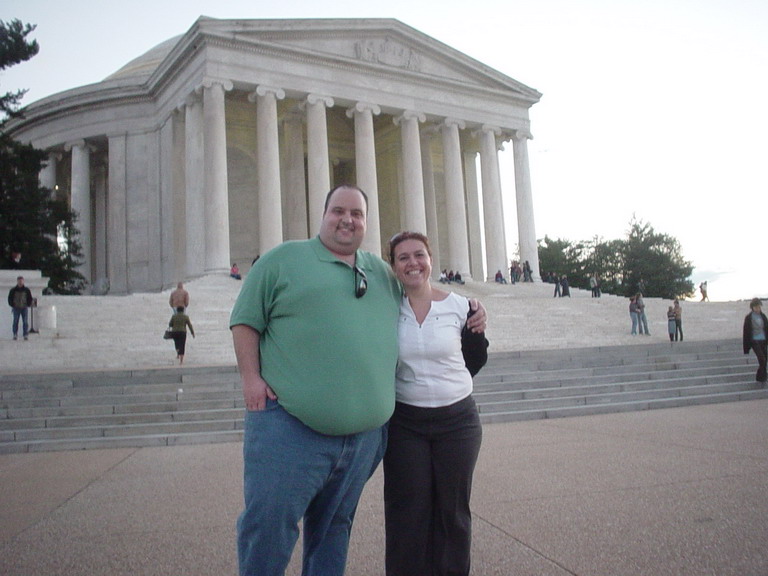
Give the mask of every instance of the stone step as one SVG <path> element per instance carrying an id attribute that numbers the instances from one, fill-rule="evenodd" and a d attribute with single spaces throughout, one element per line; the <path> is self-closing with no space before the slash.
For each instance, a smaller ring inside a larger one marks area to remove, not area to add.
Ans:
<path id="1" fill-rule="evenodd" d="M 615 392 L 641 392 L 685 387 L 691 385 L 704 385 L 723 384 L 730 385 L 746 383 L 751 383 L 753 372 L 742 373 L 706 374 L 686 377 L 682 376 L 665 379 L 624 381 L 608 380 L 604 383 L 584 382 L 549 383 L 545 387 L 534 383 L 528 386 L 519 386 L 489 390 L 476 390 L 474 394 L 477 401 L 481 401 L 485 403 L 513 399 L 550 398 L 586 395 L 608 394 Z"/>
<path id="2" fill-rule="evenodd" d="M 524 393 L 518 398 L 513 397 L 492 399 L 484 398 L 475 398 L 482 413 L 522 411 L 534 409 L 555 408 L 570 406 L 597 404 L 622 404 L 640 401 L 691 396 L 726 394 L 754 390 L 754 384 L 741 381 L 734 382 L 720 382 L 711 384 L 675 385 L 643 390 L 597 389 L 580 388 L 576 389 L 563 389 L 561 395 L 532 395 Z"/>
<path id="3" fill-rule="evenodd" d="M 111 370 L 3 376 L 0 380 L 0 453 L 90 448 L 167 445 L 193 442 L 239 440 L 242 436 L 243 403 L 237 369 L 233 366 L 207 366 L 187 368 Z M 740 343 L 734 341 L 702 342 L 672 347 L 656 344 L 643 347 L 613 347 L 492 354 L 486 367 L 476 379 L 475 394 L 483 422 L 491 422 L 558 417 L 768 397 L 764 390 L 754 389 L 754 358 L 741 355 Z"/>
<path id="4" fill-rule="evenodd" d="M 486 423 L 523 421 L 528 420 L 573 417 L 645 410 L 680 407 L 768 398 L 768 389 L 752 389 L 744 391 L 737 391 L 730 393 L 694 395 L 660 399 L 619 403 L 582 405 L 544 409 L 540 409 L 489 413 L 481 414 L 481 422 Z"/>

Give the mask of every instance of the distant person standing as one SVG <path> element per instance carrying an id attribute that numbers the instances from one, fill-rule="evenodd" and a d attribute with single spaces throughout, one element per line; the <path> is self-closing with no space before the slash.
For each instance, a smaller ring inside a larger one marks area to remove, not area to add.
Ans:
<path id="1" fill-rule="evenodd" d="M 707 286 L 707 282 L 706 280 L 701 283 L 699 287 L 701 295 L 701 302 L 707 301 L 709 300 L 707 290 L 708 290 Z"/>
<path id="2" fill-rule="evenodd" d="M 668 331 L 670 342 L 672 342 L 675 340 L 676 328 L 675 315 L 675 311 L 673 306 L 669 306 L 667 311 Z"/>
<path id="3" fill-rule="evenodd" d="M 28 309 L 33 305 L 33 300 L 30 289 L 25 286 L 23 276 L 17 276 L 17 285 L 10 289 L 8 296 L 8 304 L 12 307 L 13 319 L 12 329 L 13 333 L 13 340 L 18 340 L 18 329 L 19 319 L 22 318 L 23 330 L 23 340 L 28 340 L 29 327 L 28 320 Z"/>
<path id="4" fill-rule="evenodd" d="M 648 327 L 647 318 L 645 310 L 645 306 L 641 292 L 636 293 L 636 303 L 638 319 L 639 329 L 640 334 L 650 335 Z"/>
<path id="5" fill-rule="evenodd" d="M 745 316 L 743 328 L 743 350 L 744 354 L 748 354 L 750 349 L 754 352 L 758 362 L 758 369 L 756 373 L 756 380 L 764 387 L 768 378 L 768 373 L 766 368 L 766 364 L 768 353 L 768 319 L 762 311 L 762 301 L 758 298 L 754 298 L 750 303 L 750 313 Z"/>
<path id="6" fill-rule="evenodd" d="M 629 311 L 632 324 L 631 329 L 631 335 L 637 335 L 638 321 L 637 303 L 637 299 L 636 295 L 630 296 Z"/>
<path id="7" fill-rule="evenodd" d="M 568 279 L 567 275 L 563 275 L 560 280 L 560 282 L 562 293 L 562 297 L 571 297 Z"/>
<path id="8" fill-rule="evenodd" d="M 679 341 L 683 342 L 682 317 L 682 309 L 678 299 L 675 299 L 673 305 L 674 310 L 675 314 L 675 335 L 674 339 L 677 341 L 679 335 Z"/>
<path id="9" fill-rule="evenodd" d="M 11 254 L 10 263 L 10 268 L 18 270 L 24 268 L 24 267 L 21 261 L 22 257 L 21 253 L 17 251 L 13 251 Z"/>
<path id="10" fill-rule="evenodd" d="M 169 299 L 169 306 L 175 310 L 182 306 L 184 309 L 188 308 L 190 299 L 188 291 L 184 287 L 182 282 L 178 282 L 176 289 L 171 292 Z"/>

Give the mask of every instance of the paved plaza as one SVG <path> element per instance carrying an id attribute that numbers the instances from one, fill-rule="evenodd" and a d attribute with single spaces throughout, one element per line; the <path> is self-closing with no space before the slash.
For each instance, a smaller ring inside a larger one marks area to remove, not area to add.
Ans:
<path id="1" fill-rule="evenodd" d="M 483 447 L 476 474 L 472 505 L 474 516 L 473 571 L 474 576 L 765 576 L 768 572 L 768 399 L 748 402 L 485 426 Z M 7 576 L 147 575 L 190 576 L 235 575 L 236 569 L 234 524 L 241 505 L 241 444 L 229 444 L 8 455 L 0 456 L 0 574 Z M 365 490 L 355 523 L 347 572 L 351 576 L 383 575 L 383 524 L 382 479 L 380 468 Z M 299 560 L 295 554 L 288 575 L 300 574 Z"/>
<path id="2" fill-rule="evenodd" d="M 472 500 L 474 517 L 473 576 L 768 576 L 768 399 L 744 402 L 553 420 L 486 425 Z M 4 455 L 0 457 L 0 574 L 11 576 L 102 575 L 172 575 L 203 576 L 236 574 L 235 523 L 242 500 L 241 443 Z M 661 300 L 649 302 L 655 309 L 650 337 L 629 336 L 624 299 L 604 297 L 600 302 L 578 293 L 571 299 L 552 299 L 546 286 L 501 287 L 478 285 L 466 289 L 483 297 L 491 316 L 489 335 L 499 351 L 532 346 L 556 349 L 588 343 L 635 346 L 664 340 Z M 355 523 L 347 572 L 351 576 L 383 575 L 383 523 L 382 478 L 380 469 L 366 488 Z M 686 338 L 737 337 L 747 307 L 745 303 L 684 303 Z M 71 326 L 61 325 L 62 337 L 95 366 L 121 366 L 132 342 L 104 348 L 74 332 Z M 123 297 L 120 306 L 135 316 L 148 316 L 161 328 L 168 294 Z M 16 357 L 24 350 L 48 351 L 41 369 L 54 370 L 53 359 L 65 349 L 42 336 L 25 343 L 0 340 L 3 357 Z M 217 363 L 224 351 L 193 340 L 190 357 L 194 363 Z M 203 317 L 205 282 L 190 282 L 192 317 Z M 30 359 L 13 367 L 30 372 L 39 367 Z M 299 556 L 295 555 L 287 575 L 300 574 Z M 157 348 L 160 328 L 145 349 Z M 78 315 L 62 309 L 61 319 Z M 130 307 L 139 301 L 144 313 Z"/>

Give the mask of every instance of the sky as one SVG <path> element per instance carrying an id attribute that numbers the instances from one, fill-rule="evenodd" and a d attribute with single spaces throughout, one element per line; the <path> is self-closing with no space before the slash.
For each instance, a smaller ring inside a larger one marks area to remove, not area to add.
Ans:
<path id="1" fill-rule="evenodd" d="M 768 3 L 764 0 L 579 0 L 392 0 L 380 3 L 340 0 L 218 0 L 133 0 L 129 2 L 106 2 L 102 0 L 2 0 L 0 20 L 18 19 L 38 26 L 32 36 L 41 46 L 35 58 L 0 73 L 0 92 L 28 89 L 23 105 L 71 88 L 101 81 L 128 62 L 170 37 L 186 32 L 200 15 L 223 18 L 395 18 L 544 94 L 531 109 L 530 167 L 537 238 L 605 241 L 625 238 L 633 217 L 680 241 L 684 258 L 694 265 L 693 284 L 708 280 L 709 298 L 718 301 L 768 297 L 768 267 L 766 263 L 766 200 L 768 196 Z M 517 230 L 511 141 L 500 155 L 505 205 L 506 234 L 510 255 L 517 249 Z"/>

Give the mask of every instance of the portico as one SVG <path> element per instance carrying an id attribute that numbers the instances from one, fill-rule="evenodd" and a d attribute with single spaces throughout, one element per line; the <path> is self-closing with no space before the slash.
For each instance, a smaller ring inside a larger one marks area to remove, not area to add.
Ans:
<path id="1" fill-rule="evenodd" d="M 159 290 L 185 279 L 226 271 L 233 261 L 246 273 L 253 258 L 286 240 L 306 238 L 317 233 L 325 195 L 331 187 L 346 182 L 358 184 L 369 196 L 368 233 L 363 248 L 382 255 L 388 239 L 402 228 L 426 232 L 434 245 L 435 269 L 458 269 L 465 278 L 492 279 L 496 269 L 508 270 L 498 149 L 507 141 L 513 144 L 520 255 L 539 275 L 527 146 L 531 136 L 528 110 L 540 97 L 540 93 L 395 20 L 223 20 L 200 18 L 185 35 L 169 40 L 131 62 L 102 82 L 70 90 L 30 104 L 25 118 L 10 125 L 13 136 L 50 152 L 50 161 L 41 174 L 41 183 L 65 195 L 77 212 L 86 261 L 81 270 L 91 283 L 108 278 L 112 294 Z"/>

